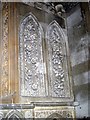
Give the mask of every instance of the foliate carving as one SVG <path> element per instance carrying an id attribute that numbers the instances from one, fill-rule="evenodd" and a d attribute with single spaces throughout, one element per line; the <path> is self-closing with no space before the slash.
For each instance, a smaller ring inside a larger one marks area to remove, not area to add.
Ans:
<path id="1" fill-rule="evenodd" d="M 9 7 L 7 3 L 6 3 L 3 8 L 3 12 L 2 16 L 3 14 L 2 19 L 2 55 L 1 59 L 2 57 L 1 70 L 1 87 L 2 85 L 1 92 L 2 96 L 5 96 L 9 94 L 8 89 L 9 84 L 8 79 L 9 81 L 8 76 L 8 30 L 9 18 L 8 20 L 9 14 L 9 10 L 8 12 Z"/>
<path id="2" fill-rule="evenodd" d="M 45 118 L 47 119 L 45 120 L 49 120 L 46 118 L 62 118 L 62 119 L 65 118 L 74 118 L 74 114 L 72 113 L 75 111 L 71 110 L 67 109 L 69 110 L 64 110 L 58 109 L 60 110 L 53 109 L 49 109 L 47 110 L 39 110 L 35 111 L 35 118 Z"/>
<path id="3" fill-rule="evenodd" d="M 24 96 L 36 96 L 34 97 L 41 96 L 45 96 L 45 89 L 44 78 L 44 74 L 43 70 L 44 68 L 43 63 L 42 46 L 42 28 L 41 26 L 35 17 L 31 13 L 23 19 L 20 27 L 20 72 L 21 88 L 21 95 Z"/>
<path id="4" fill-rule="evenodd" d="M 54 7 L 54 4 L 50 2 L 44 2 L 46 3 L 42 2 L 31 2 L 28 0 L 29 1 L 23 0 L 24 3 L 28 5 L 36 8 L 46 12 L 50 13 L 50 12 L 54 14 L 56 13 L 56 11 Z"/>
<path id="5" fill-rule="evenodd" d="M 66 53 L 65 48 L 65 42 L 63 37 L 62 39 L 62 32 L 60 27 L 56 21 L 53 21 L 48 27 L 46 36 L 47 40 L 48 48 L 48 57 L 49 57 L 48 61 L 49 65 L 48 64 L 49 68 L 48 66 L 49 70 L 48 68 L 49 77 L 50 87 L 50 92 L 51 90 L 50 95 L 53 97 L 64 97 L 68 96 L 66 95 L 67 93 L 65 92 L 66 88 L 65 86 L 67 72 L 65 71 L 66 67 L 65 69 L 65 64 L 67 65 L 66 59 L 65 58 L 66 54 L 64 53 Z M 68 83 L 68 82 L 66 83 L 67 85 Z"/>
<path id="6" fill-rule="evenodd" d="M 33 112 L 32 108 L 31 110 L 27 110 L 25 113 L 25 118 L 34 118 Z"/>

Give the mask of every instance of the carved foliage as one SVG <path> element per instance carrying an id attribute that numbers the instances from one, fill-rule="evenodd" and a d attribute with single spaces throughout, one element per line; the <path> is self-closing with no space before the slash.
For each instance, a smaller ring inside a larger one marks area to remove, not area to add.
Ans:
<path id="1" fill-rule="evenodd" d="M 8 19 L 9 15 L 9 10 L 8 12 L 9 7 L 7 3 L 6 3 L 3 8 L 3 12 L 2 16 L 3 14 L 2 19 L 2 54 L 1 61 L 2 59 L 1 70 L 1 87 L 2 85 L 1 92 L 2 96 L 4 96 L 8 95 L 9 91 L 8 93 L 8 85 L 9 87 L 8 79 L 9 81 L 8 76 L 8 31 L 9 17 Z"/>
<path id="2" fill-rule="evenodd" d="M 21 89 L 21 95 L 24 96 L 30 96 L 35 97 L 46 96 L 45 93 L 45 85 L 44 83 L 46 82 L 44 78 L 44 69 L 45 69 L 43 65 L 42 45 L 42 39 L 43 37 L 42 28 L 41 26 L 35 17 L 31 14 L 30 14 L 24 18 L 21 24 L 20 29 L 20 71 Z M 47 84 L 47 88 L 49 88 L 49 96 L 54 97 L 70 97 L 70 88 L 69 83 L 68 70 L 67 59 L 66 42 L 64 39 L 66 39 L 64 35 L 64 33 L 59 25 L 56 21 L 53 21 L 48 27 L 46 33 L 48 53 L 47 59 L 48 76 L 49 84 Z M 46 91 L 48 91 L 47 89 Z"/>
<path id="3" fill-rule="evenodd" d="M 61 119 L 66 118 L 73 118 L 74 117 L 73 114 L 74 111 L 69 110 L 71 111 L 67 110 L 56 110 L 52 109 L 54 110 L 39 110 L 35 111 L 35 118 L 46 118 L 46 120 L 48 120 L 48 118 L 52 120 L 52 119 L 56 118 L 60 119 L 63 118 Z"/>
<path id="4" fill-rule="evenodd" d="M 20 29 L 20 71 L 21 87 L 21 95 L 24 96 L 36 96 L 34 97 L 41 96 L 45 96 L 45 87 L 44 82 L 43 63 L 42 46 L 42 28 L 38 21 L 37 20 L 34 15 L 30 14 L 24 18 L 21 24 Z"/>
<path id="5" fill-rule="evenodd" d="M 62 38 L 65 36 L 62 35 L 62 31 L 59 25 L 56 21 L 53 21 L 48 27 L 46 36 L 48 45 L 48 58 L 49 56 L 48 63 L 49 63 L 48 66 L 49 66 L 48 69 L 49 76 L 50 88 L 50 96 L 55 97 L 66 97 L 65 88 L 66 90 L 65 85 L 65 80 L 66 82 L 65 78 L 66 80 L 65 76 L 66 78 L 65 74 L 66 75 L 64 64 L 68 64 L 65 61 L 66 52 L 65 49 L 65 41 L 64 39 L 66 38 Z"/>

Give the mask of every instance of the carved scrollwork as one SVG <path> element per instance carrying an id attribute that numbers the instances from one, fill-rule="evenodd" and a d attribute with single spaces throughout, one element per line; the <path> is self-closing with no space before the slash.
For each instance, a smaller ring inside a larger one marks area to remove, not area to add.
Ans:
<path id="1" fill-rule="evenodd" d="M 1 68 L 1 83 L 0 83 L 2 87 L 1 90 L 1 96 L 7 96 L 9 94 L 8 87 L 9 86 L 8 81 L 8 31 L 9 17 L 9 7 L 7 3 L 5 3 L 3 8 L 3 12 L 2 17 L 3 15 L 2 20 L 2 42 L 1 40 L 2 48 L 2 52 L 1 63 L 2 61 Z"/>
<path id="2" fill-rule="evenodd" d="M 44 119 L 47 120 L 51 119 L 51 120 L 55 118 L 55 119 L 60 120 L 68 118 L 73 119 L 74 118 L 73 114 L 74 110 L 69 110 L 71 109 L 65 110 L 60 110 L 62 109 L 55 110 L 57 109 L 49 110 L 51 109 L 45 110 L 47 109 L 43 110 L 39 110 L 35 111 L 35 118 L 40 118 L 38 119 L 42 118 L 46 118 Z"/>
<path id="3" fill-rule="evenodd" d="M 66 51 L 64 50 L 66 50 L 65 41 L 62 34 L 62 31 L 59 25 L 56 21 L 53 21 L 48 27 L 46 35 L 48 48 L 48 59 L 49 57 L 48 62 L 49 63 L 48 66 L 49 79 L 50 85 L 50 96 L 55 97 L 66 97 L 66 93 L 67 94 L 65 91 L 66 89 L 65 85 L 66 86 L 65 84 L 67 84 L 66 81 L 66 77 L 65 77 L 67 72 L 65 72 L 69 70 L 65 69 L 64 65 L 66 64 L 67 67 L 67 62 L 65 58 Z"/>
<path id="4" fill-rule="evenodd" d="M 19 33 L 20 41 L 20 73 L 21 89 L 21 95 L 24 96 L 36 96 L 34 97 L 41 96 L 45 96 L 45 92 L 44 77 L 44 73 L 39 70 L 43 68 L 43 62 L 42 47 L 42 43 L 43 31 L 41 26 L 38 21 L 35 17 L 35 16 L 30 13 L 30 14 L 23 19 L 20 26 L 20 35 Z M 41 67 L 39 66 L 42 65 Z"/>
<path id="5" fill-rule="evenodd" d="M 46 36 L 47 40 L 46 39 L 47 49 L 48 54 L 46 60 L 48 61 L 44 64 L 47 64 L 48 74 L 48 83 L 50 84 L 46 84 L 46 82 L 44 76 L 44 72 L 43 55 L 47 56 L 41 52 L 43 51 L 42 44 L 43 33 L 41 25 L 39 23 L 35 17 L 31 13 L 23 19 L 20 26 L 20 35 L 19 33 L 20 42 L 19 40 L 20 46 L 19 62 L 20 64 L 20 72 L 21 90 L 21 95 L 23 96 L 42 97 L 40 96 L 45 97 L 46 95 L 45 91 L 47 91 L 49 96 L 52 97 L 59 97 L 57 98 L 64 97 L 70 97 L 70 92 L 69 85 L 67 61 L 66 54 L 67 54 L 66 47 L 66 36 L 65 36 L 63 31 L 59 25 L 56 21 L 53 21 L 48 27 L 46 32 Z M 45 84 L 48 86 L 45 87 Z M 49 91 L 48 89 L 49 87 Z"/>

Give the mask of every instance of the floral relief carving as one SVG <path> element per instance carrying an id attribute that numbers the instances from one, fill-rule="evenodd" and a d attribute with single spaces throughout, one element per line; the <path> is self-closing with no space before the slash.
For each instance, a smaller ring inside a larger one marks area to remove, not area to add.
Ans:
<path id="1" fill-rule="evenodd" d="M 43 31 L 42 28 L 38 21 L 35 17 L 35 16 L 30 13 L 29 15 L 24 18 L 21 24 L 20 29 L 20 77 L 22 85 L 21 86 L 21 95 L 24 96 L 45 96 L 45 92 L 44 77 L 44 72 L 40 70 L 45 68 L 43 68 L 43 63 L 42 46 L 42 41 L 43 33 L 42 35 Z"/>
<path id="2" fill-rule="evenodd" d="M 65 60 L 65 52 L 66 54 L 65 47 L 65 42 L 63 37 L 62 39 L 62 33 L 61 29 L 59 25 L 56 21 L 53 21 L 48 27 L 46 35 L 48 48 L 48 58 L 49 56 L 48 63 L 49 63 L 48 67 L 49 65 L 48 70 L 49 75 L 50 89 L 50 96 L 55 97 L 66 97 L 65 88 L 66 90 L 65 85 L 65 81 L 66 83 L 65 77 L 67 73 L 66 72 L 64 66 L 64 64 L 68 64 L 67 63 Z"/>
<path id="3" fill-rule="evenodd" d="M 74 117 L 73 114 L 74 111 L 72 110 L 60 110 L 62 109 L 58 110 L 56 110 L 52 109 L 54 110 L 41 110 L 35 111 L 35 118 L 46 118 L 46 119 L 47 120 L 47 118 L 59 118 L 57 117 L 60 116 L 60 118 L 73 118 Z M 55 115 L 59 115 L 57 116 Z"/>
<path id="4" fill-rule="evenodd" d="M 61 97 L 67 98 L 65 97 L 70 97 L 70 91 L 68 69 L 67 60 L 66 42 L 62 32 L 62 30 L 58 23 L 55 21 L 51 22 L 46 31 L 46 38 L 47 54 L 48 52 L 47 57 L 45 63 L 43 63 L 43 59 L 44 55 L 47 56 L 42 51 L 46 50 L 44 49 L 43 49 L 42 45 L 43 35 L 43 31 L 41 26 L 35 16 L 30 13 L 28 16 L 27 16 L 21 21 L 19 39 L 20 46 L 19 47 L 20 55 L 19 53 L 20 72 L 21 90 L 21 94 L 22 96 L 41 97 L 45 97 L 47 92 L 47 96 L 54 97 L 63 98 Z M 47 84 L 44 76 L 46 68 L 45 66 L 47 66 L 47 72 L 48 80 L 49 84 Z"/>
<path id="5" fill-rule="evenodd" d="M 4 3 L 2 18 L 2 42 L 1 40 L 2 48 L 2 52 L 1 63 L 2 61 L 1 68 L 1 85 L 2 83 L 1 87 L 2 86 L 1 90 L 1 94 L 3 94 L 0 96 L 5 96 L 9 94 L 8 87 L 9 86 L 8 79 L 8 31 L 9 17 L 9 10 L 8 12 L 9 7 L 7 3 L 5 5 Z"/>

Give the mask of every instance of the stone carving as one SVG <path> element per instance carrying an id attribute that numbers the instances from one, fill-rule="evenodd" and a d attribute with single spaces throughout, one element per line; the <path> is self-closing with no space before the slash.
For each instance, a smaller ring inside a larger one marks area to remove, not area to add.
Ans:
<path id="1" fill-rule="evenodd" d="M 53 119 L 58 120 L 62 120 L 63 119 L 61 115 L 57 113 L 54 113 L 52 114 L 45 119 L 48 120 L 50 119 L 53 120 Z"/>
<path id="2" fill-rule="evenodd" d="M 53 3 L 49 2 L 32 2 L 24 0 L 23 1 L 24 3 L 28 5 L 36 8 L 46 12 L 55 14 L 55 10 L 56 11 Z"/>
<path id="3" fill-rule="evenodd" d="M 20 40 L 19 42 L 20 44 L 19 49 L 20 47 L 19 62 L 20 72 L 21 90 L 21 94 L 22 96 L 41 97 L 46 97 L 46 93 L 45 91 L 49 92 L 47 96 L 49 95 L 51 97 L 66 98 L 68 97 L 69 98 L 71 94 L 70 93 L 71 88 L 70 87 L 69 74 L 68 76 L 69 71 L 68 64 L 67 51 L 66 46 L 67 48 L 66 37 L 63 31 L 59 25 L 56 21 L 53 21 L 48 27 L 46 32 L 46 36 L 47 40 L 46 40 L 48 51 L 47 49 L 48 54 L 46 59 L 47 59 L 48 76 L 48 80 L 49 84 L 46 84 L 45 78 L 44 77 L 46 65 L 43 62 L 43 55 L 46 55 L 42 53 L 43 50 L 42 45 L 43 31 L 41 26 L 35 17 L 35 16 L 30 13 L 30 14 L 23 19 L 20 26 L 20 32 L 19 36 Z M 49 91 L 48 89 L 49 87 Z"/>
<path id="4" fill-rule="evenodd" d="M 47 110 L 49 109 L 45 110 L 47 109 L 43 110 L 39 110 L 35 111 L 35 118 L 46 118 L 46 120 L 48 120 L 49 117 L 49 119 L 54 118 L 52 119 L 56 118 L 60 119 L 60 118 L 64 119 L 62 118 L 73 118 L 74 117 L 73 114 L 74 116 L 73 112 L 75 111 L 71 110 L 63 110 L 59 109 L 57 110 L 53 108 L 51 111 L 51 109 Z"/>
<path id="5" fill-rule="evenodd" d="M 65 40 L 63 39 L 66 39 L 62 37 L 62 31 L 60 27 L 56 21 L 53 21 L 48 27 L 46 35 L 48 47 L 48 58 L 49 56 L 48 63 L 49 63 L 48 66 L 49 79 L 50 85 L 50 96 L 55 97 L 64 97 L 68 96 L 66 95 L 67 93 L 65 92 L 66 88 L 65 85 L 66 87 L 65 82 L 67 85 L 68 83 L 68 82 L 66 83 L 66 78 L 67 72 L 68 71 L 67 68 L 65 68 L 65 64 L 67 67 L 67 62 L 65 58 L 66 57 Z M 66 69 L 67 71 L 65 71 Z"/>
<path id="6" fill-rule="evenodd" d="M 62 16 L 64 15 L 65 11 L 62 5 L 60 4 L 59 4 L 55 6 L 55 8 L 57 15 L 61 17 Z"/>
<path id="7" fill-rule="evenodd" d="M 1 111 L 0 113 L 0 120 L 2 120 L 4 117 L 4 115 Z"/>
<path id="8" fill-rule="evenodd" d="M 43 62 L 42 47 L 42 43 L 43 31 L 41 26 L 38 21 L 35 17 L 35 16 L 30 13 L 30 14 L 23 19 L 20 26 L 20 33 L 19 38 L 20 36 L 20 42 L 19 40 L 20 44 L 20 73 L 21 89 L 21 95 L 24 96 L 29 96 L 36 97 L 45 96 L 45 90 L 44 77 L 44 73 L 43 71 L 44 67 Z"/>
<path id="9" fill-rule="evenodd" d="M 18 120 L 22 120 L 20 119 L 25 117 L 23 115 L 20 111 L 16 110 L 12 110 L 8 112 L 5 117 L 7 120 L 13 119 Z"/>
<path id="10" fill-rule="evenodd" d="M 29 111 L 28 109 L 25 113 L 25 117 L 26 119 L 31 118 L 29 119 L 34 118 L 33 114 L 33 110 L 31 108 Z"/>
<path id="11" fill-rule="evenodd" d="M 0 83 L 2 87 L 1 90 L 1 96 L 7 96 L 9 94 L 8 87 L 9 86 L 8 79 L 9 81 L 8 76 L 8 27 L 9 21 L 8 16 L 9 18 L 9 13 L 8 9 L 9 7 L 7 3 L 5 3 L 3 8 L 3 12 L 2 17 L 3 15 L 2 20 L 2 42 L 1 40 L 2 48 L 2 53 L 1 57 L 2 55 L 1 60 L 2 64 L 1 65 L 1 83 Z"/>

